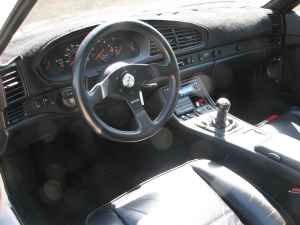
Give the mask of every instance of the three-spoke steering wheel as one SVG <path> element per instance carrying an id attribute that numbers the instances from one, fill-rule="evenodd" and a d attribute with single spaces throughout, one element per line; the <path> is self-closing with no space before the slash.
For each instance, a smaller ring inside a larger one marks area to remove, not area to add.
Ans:
<path id="1" fill-rule="evenodd" d="M 76 55 L 73 70 L 73 84 L 74 94 L 78 105 L 86 121 L 94 130 L 98 134 L 114 141 L 125 142 L 135 142 L 147 139 L 157 133 L 165 124 L 171 116 L 175 107 L 180 83 L 180 77 L 176 57 L 171 47 L 166 39 L 153 27 L 143 22 L 134 20 L 132 21 L 122 21 L 101 25 L 97 27 L 87 35 L 80 45 Z M 132 31 L 154 41 L 163 54 L 164 58 L 162 63 L 139 64 L 135 63 L 131 64 L 123 62 L 117 62 L 110 65 L 106 68 L 103 75 L 98 83 L 90 90 L 86 88 L 84 76 L 86 66 L 89 54 L 98 39 L 103 39 L 107 36 L 118 31 Z M 124 99 L 127 103 L 133 113 L 138 125 L 137 129 L 133 131 L 120 130 L 109 125 L 99 118 L 95 111 L 94 106 L 108 97 L 115 97 Z M 142 87 L 145 83 L 158 77 L 168 77 L 168 93 L 162 109 L 156 119 L 152 120 L 144 108 L 144 100 L 142 91 Z"/>

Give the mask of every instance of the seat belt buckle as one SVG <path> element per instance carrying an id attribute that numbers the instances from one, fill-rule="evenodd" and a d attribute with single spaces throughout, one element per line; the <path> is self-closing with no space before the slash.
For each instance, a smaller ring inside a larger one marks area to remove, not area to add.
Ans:
<path id="1" fill-rule="evenodd" d="M 271 115 L 267 117 L 267 118 L 256 125 L 257 127 L 261 127 L 267 124 L 268 123 L 269 123 L 279 118 L 279 115 L 277 114 L 271 114 Z"/>

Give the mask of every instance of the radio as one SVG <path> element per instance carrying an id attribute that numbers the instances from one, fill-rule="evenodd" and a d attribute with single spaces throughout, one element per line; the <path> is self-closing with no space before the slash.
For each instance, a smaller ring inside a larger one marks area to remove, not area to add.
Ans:
<path id="1" fill-rule="evenodd" d="M 201 81 L 197 79 L 198 80 L 193 80 L 189 82 L 183 84 L 180 89 L 179 92 L 180 97 L 190 96 L 193 95 L 197 95 L 201 93 L 201 85 L 200 83 Z"/>
<path id="2" fill-rule="evenodd" d="M 196 79 L 183 83 L 179 91 L 179 95 L 175 109 L 175 114 L 181 118 L 183 119 L 191 117 L 195 114 L 201 114 L 207 111 L 209 111 L 213 109 L 209 103 L 210 103 L 210 99 L 208 99 L 208 96 L 202 84 L 200 79 Z M 165 88 L 164 92 L 166 96 L 169 88 Z"/>
<path id="3" fill-rule="evenodd" d="M 202 88 L 201 87 L 201 82 L 198 78 L 197 80 L 193 80 L 186 82 L 182 84 L 180 89 L 179 92 L 179 96 L 182 97 L 194 95 L 199 95 L 201 92 Z M 169 89 L 166 87 L 163 90 L 166 97 Z"/>

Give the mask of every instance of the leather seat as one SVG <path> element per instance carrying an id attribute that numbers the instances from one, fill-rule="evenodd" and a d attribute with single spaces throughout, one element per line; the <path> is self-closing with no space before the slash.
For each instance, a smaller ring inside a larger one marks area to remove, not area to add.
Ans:
<path id="1" fill-rule="evenodd" d="M 298 107 L 292 107 L 287 113 L 260 128 L 270 133 L 278 133 L 287 135 L 298 140 L 300 140 L 300 108 Z"/>
<path id="2" fill-rule="evenodd" d="M 190 162 L 156 177 L 138 186 L 134 189 L 106 205 L 97 209 L 89 215 L 86 221 L 86 225 L 195 225 L 239 225 L 243 224 L 260 225 L 283 225 L 287 223 L 281 215 L 268 201 L 265 197 L 248 182 L 228 169 L 208 160 L 197 160 Z"/>

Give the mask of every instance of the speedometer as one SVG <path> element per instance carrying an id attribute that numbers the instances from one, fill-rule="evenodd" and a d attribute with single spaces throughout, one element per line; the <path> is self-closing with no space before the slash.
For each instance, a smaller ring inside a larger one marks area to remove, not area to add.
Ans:
<path id="1" fill-rule="evenodd" d="M 137 45 L 134 41 L 130 41 L 121 36 L 113 36 L 104 40 L 100 40 L 100 39 L 96 41 L 95 45 L 91 51 L 89 61 L 90 59 L 90 63 L 105 64 L 112 63 L 120 60 L 124 60 L 137 56 L 139 52 L 138 49 Z"/>
<path id="2" fill-rule="evenodd" d="M 99 63 L 108 63 L 113 61 L 113 60 L 116 56 L 117 55 L 115 49 L 116 47 L 111 38 L 110 39 L 106 39 L 104 40 L 100 39 L 96 41 L 95 45 L 91 51 L 89 59 L 90 62 Z"/>
<path id="3" fill-rule="evenodd" d="M 76 52 L 79 47 L 79 43 L 73 43 L 71 44 L 67 47 L 65 48 L 63 57 L 64 63 L 68 65 L 68 66 L 72 66 L 73 65 Z"/>

